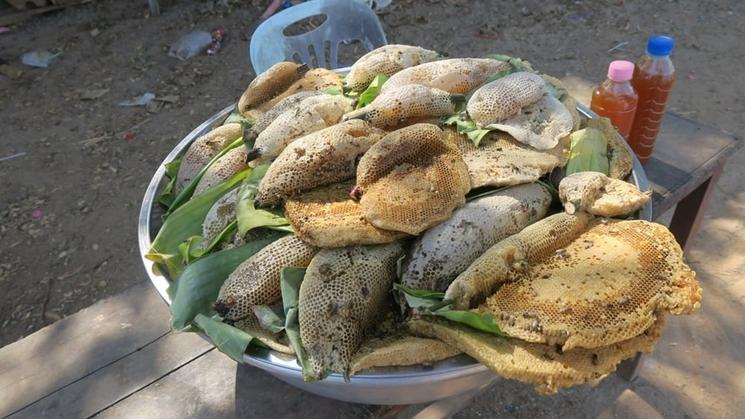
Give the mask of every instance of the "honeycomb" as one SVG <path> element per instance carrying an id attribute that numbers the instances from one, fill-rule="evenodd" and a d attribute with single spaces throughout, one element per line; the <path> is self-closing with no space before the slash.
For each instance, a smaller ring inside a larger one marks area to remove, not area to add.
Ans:
<path id="1" fill-rule="evenodd" d="M 253 79 L 239 100 L 238 105 L 239 112 L 243 114 L 247 110 L 263 103 L 271 99 L 287 89 L 292 83 L 301 78 L 308 68 L 307 66 L 285 61 L 277 63 Z"/>
<path id="2" fill-rule="evenodd" d="M 562 247 L 567 245 L 585 231 L 593 216 L 583 213 L 573 215 L 558 213 L 530 225 L 519 232 L 499 242 L 487 250 L 453 281 L 446 291 L 445 298 L 453 301 L 454 308 L 463 309 L 473 307 L 492 294 L 503 283 L 513 280 L 519 275 L 532 263 Z"/>
<path id="3" fill-rule="evenodd" d="M 490 125 L 509 134 L 518 141 L 539 150 L 548 150 L 556 147 L 560 139 L 567 136 L 571 133 L 574 123 L 572 115 L 560 101 L 549 95 L 545 95 L 538 101 L 525 107 L 517 114 L 504 120 Z"/>
<path id="4" fill-rule="evenodd" d="M 285 111 L 293 107 L 305 99 L 314 96 L 321 94 L 321 93 L 314 91 L 302 91 L 286 97 L 278 102 L 270 109 L 259 118 L 249 130 L 249 134 L 243 139 L 247 141 L 253 140 L 277 118 L 281 114 Z"/>
<path id="5" fill-rule="evenodd" d="M 352 359 L 362 343 L 365 332 L 383 314 L 396 272 L 396 262 L 404 251 L 399 243 L 382 245 L 320 250 L 308 267 L 299 293 L 299 321 L 301 341 L 308 354 L 312 372 L 316 379 L 320 379 L 326 371 L 340 372 L 348 376 Z"/>
<path id="6" fill-rule="evenodd" d="M 187 150 L 182 159 L 177 176 L 175 190 L 178 194 L 187 185 L 188 185 L 199 172 L 209 161 L 223 149 L 234 141 L 241 137 L 242 133 L 242 126 L 238 123 L 231 123 L 216 128 L 194 141 Z"/>
<path id="7" fill-rule="evenodd" d="M 315 92 L 323 92 L 329 89 L 337 89 L 341 91 L 343 87 L 343 81 L 340 75 L 333 71 L 323 68 L 316 68 L 310 70 L 301 78 L 293 83 L 281 93 L 269 100 L 261 104 L 258 109 L 262 111 L 266 111 L 272 108 L 280 101 L 287 97 L 297 93 L 306 91 Z"/>
<path id="8" fill-rule="evenodd" d="M 488 83 L 476 90 L 469 100 L 467 106 L 467 112 L 476 124 L 481 127 L 502 121 L 517 114 L 521 109 L 538 101 L 544 94 L 545 81 L 538 75 L 526 72 L 517 72 Z"/>
<path id="9" fill-rule="evenodd" d="M 208 243 L 218 236 L 236 217 L 236 208 L 238 193 L 237 188 L 219 198 L 208 212 L 202 224 L 202 236 L 205 243 Z"/>
<path id="10" fill-rule="evenodd" d="M 226 181 L 247 167 L 246 161 L 247 155 L 247 151 L 245 147 L 239 146 L 227 152 L 211 165 L 206 171 L 196 186 L 194 192 L 194 196 L 198 196 L 211 187 Z"/>
<path id="11" fill-rule="evenodd" d="M 579 210 L 596 215 L 610 217 L 619 216 L 635 212 L 644 206 L 650 200 L 651 192 L 641 192 L 633 185 L 622 180 L 610 178 L 601 172 L 587 172 L 575 173 L 563 178 L 559 185 L 559 197 L 562 202 L 567 213 L 573 213 Z"/>
<path id="12" fill-rule="evenodd" d="M 461 151 L 469 173 L 472 189 L 484 186 L 506 186 L 534 182 L 547 173 L 566 164 L 568 151 L 568 139 L 562 139 L 558 145 L 551 150 L 539 151 L 516 141 L 509 135 L 496 131 L 489 132 L 481 141 L 478 147 L 463 134 L 459 134 L 452 128 L 445 129 L 446 140 L 457 147 Z"/>
<path id="13" fill-rule="evenodd" d="M 342 96 L 327 95 L 323 94 L 309 97 L 281 113 L 256 138 L 250 158 L 252 161 L 255 153 L 264 161 L 270 160 L 278 156 L 284 149 L 289 144 L 301 137 L 328 127 L 337 124 L 343 115 L 352 109 L 351 100 Z"/>
<path id="14" fill-rule="evenodd" d="M 510 336 L 528 341 L 562 346 L 564 352 L 576 347 L 597 348 L 629 339 L 641 333 L 654 323 L 661 312 L 669 311 L 675 314 L 688 314 L 698 307 L 702 294 L 693 272 L 683 262 L 681 249 L 670 232 L 663 225 L 637 220 L 625 221 L 598 219 L 591 223 L 588 229 L 569 243 L 546 248 L 525 258 L 525 269 L 512 271 L 512 282 L 505 283 L 476 310 L 492 313 L 501 329 Z M 550 232 L 545 232 L 543 237 L 549 237 Z"/>
<path id="15" fill-rule="evenodd" d="M 555 394 L 558 389 L 584 383 L 612 372 L 621 361 L 632 357 L 638 352 L 651 353 L 664 325 L 663 317 L 660 315 L 655 323 L 639 335 L 629 339 L 603 347 L 592 349 L 579 348 L 564 352 L 555 346 L 525 342 L 518 339 L 508 339 L 475 330 L 469 327 L 439 319 L 416 320 L 409 322 L 409 328 L 412 333 L 440 339 L 445 343 L 461 350 L 489 368 L 504 378 L 517 380 L 534 385 L 537 392 L 541 394 Z"/>
<path id="16" fill-rule="evenodd" d="M 461 351 L 450 346 L 437 339 L 433 339 L 404 335 L 370 339 L 365 341 L 351 362 L 350 375 L 354 375 L 358 372 L 378 367 L 405 366 L 409 365 L 430 364 L 460 354 Z"/>
<path id="17" fill-rule="evenodd" d="M 387 128 L 398 126 L 420 118 L 445 116 L 455 113 L 455 98 L 445 91 L 420 85 L 407 85 L 400 88 L 387 91 L 379 95 L 369 104 L 344 116 L 343 120 L 356 119 L 364 119 L 376 127 Z"/>
<path id="18" fill-rule="evenodd" d="M 224 318 L 230 320 L 237 320 L 248 317 L 253 316 L 252 307 L 256 305 L 266 305 L 274 303 L 281 298 L 280 281 L 281 270 L 286 267 L 306 267 L 318 250 L 314 247 L 309 245 L 294 236 L 290 235 L 281 238 L 269 244 L 242 263 L 232 272 L 220 289 L 219 294 L 214 306 L 217 312 Z"/>
<path id="19" fill-rule="evenodd" d="M 413 84 L 423 85 L 456 94 L 465 94 L 482 84 L 491 76 L 501 71 L 506 71 L 510 70 L 510 65 L 506 62 L 483 58 L 456 58 L 431 62 L 402 70 L 391 77 L 384 85 L 382 91 L 384 92 L 401 88 L 403 86 Z"/>
<path id="20" fill-rule="evenodd" d="M 314 246 L 325 248 L 331 248 L 361 245 L 390 243 L 406 237 L 405 233 L 379 229 L 371 225 L 364 217 L 359 203 L 350 198 L 349 193 L 355 182 L 351 180 L 331 185 L 317 188 L 289 199 L 285 202 L 285 216 L 291 224 L 298 238 Z"/>
<path id="21" fill-rule="evenodd" d="M 468 202 L 462 207 L 456 210 L 448 220 L 428 230 L 414 242 L 405 260 L 401 281 L 405 285 L 413 288 L 443 291 L 447 288 L 457 275 L 464 271 L 475 259 L 500 240 L 518 232 L 528 225 L 541 219 L 545 216 L 552 199 L 550 193 L 543 187 L 537 184 L 528 184 L 511 187 L 495 194 L 481 197 Z"/>
<path id="22" fill-rule="evenodd" d="M 357 187 L 363 194 L 360 202 L 365 218 L 373 225 L 382 229 L 400 231 L 415 235 L 449 218 L 453 210 L 465 204 L 465 195 L 470 189 L 470 181 L 465 163 L 457 149 L 443 141 L 443 132 L 432 124 L 416 124 L 388 134 L 371 148 L 361 159 L 357 171 Z"/>
<path id="23" fill-rule="evenodd" d="M 322 186 L 353 178 L 356 172 L 356 163 L 369 148 L 383 137 L 385 132 L 373 127 L 361 120 L 351 120 L 315 132 L 296 140 L 286 147 L 271 165 L 258 187 L 256 200 L 261 206 L 277 205 L 290 196 Z"/>
<path id="24" fill-rule="evenodd" d="M 369 52 L 356 61 L 352 66 L 345 79 L 345 85 L 353 91 L 364 91 L 376 76 L 381 74 L 389 77 L 406 68 L 416 66 L 420 64 L 435 60 L 440 56 L 437 52 L 418 47 L 405 45 L 390 44 L 381 47 Z"/>

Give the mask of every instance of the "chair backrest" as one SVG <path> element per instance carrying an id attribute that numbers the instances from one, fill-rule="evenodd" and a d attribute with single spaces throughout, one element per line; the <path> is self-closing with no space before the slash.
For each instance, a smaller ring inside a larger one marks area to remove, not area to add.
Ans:
<path id="1" fill-rule="evenodd" d="M 383 29 L 375 13 L 367 5 L 355 0 L 312 0 L 293 6 L 274 15 L 261 24 L 255 31 L 251 38 L 249 52 L 251 63 L 256 74 L 260 74 L 277 62 L 288 60 L 303 62 L 312 67 L 338 68 L 338 48 L 340 43 L 359 40 L 368 51 L 387 44 Z M 284 35 L 284 29 L 301 20 L 317 15 L 323 15 L 327 18 L 322 24 L 308 32 L 292 36 Z"/>

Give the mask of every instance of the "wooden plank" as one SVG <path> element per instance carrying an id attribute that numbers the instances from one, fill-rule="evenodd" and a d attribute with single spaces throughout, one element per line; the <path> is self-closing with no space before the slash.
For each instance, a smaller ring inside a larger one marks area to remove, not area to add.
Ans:
<path id="1" fill-rule="evenodd" d="M 41 417 L 72 418 L 88 417 L 101 411 L 207 353 L 214 350 L 213 346 L 194 333 L 170 333 L 124 358 L 96 371 L 11 415 L 10 418 L 37 418 Z M 85 357 L 86 353 L 81 353 L 80 357 Z M 205 366 L 203 370 L 208 370 L 210 366 Z"/>
<path id="2" fill-rule="evenodd" d="M 370 417 L 375 408 L 368 406 L 342 402 L 317 396 L 291 386 L 256 368 L 237 364 L 222 353 L 214 350 L 101 412 L 99 416 L 103 418 L 159 418 L 212 417 L 291 418 Z"/>
<path id="3" fill-rule="evenodd" d="M 169 332 L 169 315 L 168 308 L 148 283 L 143 282 L 114 297 L 99 302 L 49 326 L 21 340 L 0 349 L 0 417 L 7 415 L 84 377 L 146 346 Z"/>
<path id="4" fill-rule="evenodd" d="M 24 21 L 30 18 L 35 15 L 44 13 L 60 9 L 61 9 L 65 6 L 58 6 L 55 5 L 46 7 L 14 12 L 0 15 L 0 25 L 7 25 L 16 24 Z"/>

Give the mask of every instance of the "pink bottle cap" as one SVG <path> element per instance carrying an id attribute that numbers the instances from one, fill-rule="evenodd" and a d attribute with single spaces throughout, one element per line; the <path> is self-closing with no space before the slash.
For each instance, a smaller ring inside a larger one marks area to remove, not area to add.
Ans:
<path id="1" fill-rule="evenodd" d="M 610 80 L 618 82 L 622 82 L 631 80 L 633 76 L 634 67 L 634 63 L 629 61 L 621 60 L 617 60 L 611 62 L 609 66 L 607 76 Z"/>

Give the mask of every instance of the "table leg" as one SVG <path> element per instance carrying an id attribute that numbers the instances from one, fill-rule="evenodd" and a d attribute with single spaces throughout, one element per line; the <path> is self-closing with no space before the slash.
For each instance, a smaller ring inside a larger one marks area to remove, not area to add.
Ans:
<path id="1" fill-rule="evenodd" d="M 670 230 L 685 252 L 687 251 L 692 238 L 698 230 L 700 222 L 703 217 L 708 201 L 709 196 L 719 178 L 724 166 L 720 166 L 712 172 L 712 176 L 704 182 L 678 203 L 672 218 L 670 225 Z"/>
<path id="2" fill-rule="evenodd" d="M 620 363 L 616 371 L 616 374 L 625 380 L 630 382 L 634 380 L 638 373 L 639 367 L 641 366 L 643 359 L 643 354 L 638 351 L 634 357 L 623 361 Z"/>

